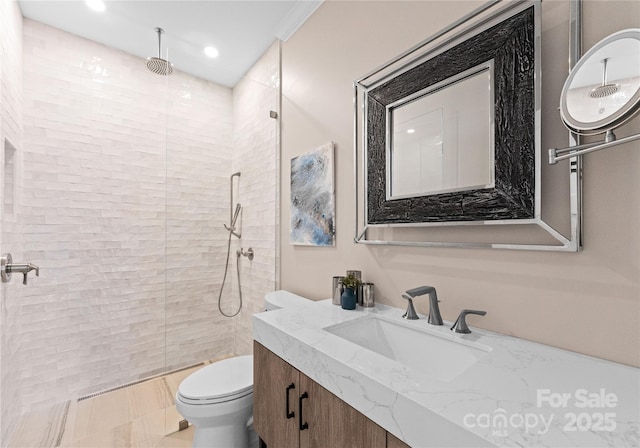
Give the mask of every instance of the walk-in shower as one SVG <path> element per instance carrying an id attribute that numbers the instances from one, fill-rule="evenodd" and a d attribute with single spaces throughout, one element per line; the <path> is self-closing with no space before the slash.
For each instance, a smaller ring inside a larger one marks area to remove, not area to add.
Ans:
<path id="1" fill-rule="evenodd" d="M 150 410 L 153 421 L 170 433 L 179 429 L 171 410 L 177 385 L 157 380 L 138 395 L 129 385 L 228 356 L 251 353 L 251 314 L 261 310 L 264 295 L 275 288 L 276 186 L 277 123 L 267 114 L 278 107 L 279 46 L 271 48 L 235 87 L 226 87 L 183 72 L 177 64 L 171 76 L 157 76 L 146 69 L 145 56 L 135 56 L 21 16 L 16 10 L 16 31 L 0 33 L 2 48 L 13 55 L 10 75 L 2 90 L 16 100 L 15 110 L 6 110 L 12 103 L 2 101 L 2 134 L 15 148 L 17 162 L 12 166 L 5 146 L 1 225 L 2 253 L 11 253 L 16 262 L 30 261 L 41 268 L 37 279 L 32 271 L 25 286 L 21 274 L 2 284 L 0 319 L 2 352 L 0 357 L 2 446 L 56 446 L 62 423 L 76 421 L 83 427 L 64 434 L 70 446 L 110 445 L 97 439 L 100 435 L 130 433 L 126 417 L 143 421 L 142 411 Z M 9 443 L 17 427 L 26 435 L 37 433 L 38 427 L 20 424 L 27 415 L 38 415 L 39 422 L 50 422 L 52 444 Z M 125 403 L 123 414 L 79 414 L 91 400 L 116 395 Z M 215 300 L 221 290 L 227 258 L 228 270 L 221 307 L 227 315 L 235 314 L 241 296 L 243 310 L 230 320 L 219 311 Z M 232 181 L 243 180 L 241 193 L 234 184 L 232 205 L 228 203 L 229 174 L 241 171 Z M 251 263 L 243 256 L 251 245 L 265 262 Z M 234 268 L 242 275 L 242 289 L 236 288 Z M 162 56 L 166 54 L 166 34 L 162 36 Z M 1 40 L 19 35 L 21 42 Z M 5 128 L 16 123 L 14 135 Z M 0 13 L 1 26 L 8 16 Z"/>

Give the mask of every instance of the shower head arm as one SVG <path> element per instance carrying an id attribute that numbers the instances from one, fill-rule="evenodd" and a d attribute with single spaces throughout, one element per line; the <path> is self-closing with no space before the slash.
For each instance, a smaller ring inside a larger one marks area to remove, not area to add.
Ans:
<path id="1" fill-rule="evenodd" d="M 158 35 L 158 58 L 161 58 L 161 36 L 164 32 L 163 28 L 157 27 L 155 29 Z"/>

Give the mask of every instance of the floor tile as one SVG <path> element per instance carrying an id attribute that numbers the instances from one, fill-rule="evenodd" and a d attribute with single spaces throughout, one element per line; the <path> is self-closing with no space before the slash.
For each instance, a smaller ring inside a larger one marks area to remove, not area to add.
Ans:
<path id="1" fill-rule="evenodd" d="M 167 448 L 187 448 L 191 446 L 194 430 L 193 426 L 178 433 L 179 422 L 184 419 L 175 409 L 175 395 L 181 382 L 192 373 L 209 364 L 232 356 L 227 355 L 187 369 L 119 389 L 80 401 L 71 401 L 55 405 L 49 409 L 24 415 L 19 422 L 9 444 L 9 448 Z"/>
<path id="2" fill-rule="evenodd" d="M 9 443 L 9 447 L 52 447 L 59 446 L 65 427 L 65 422 L 70 402 L 66 402 L 55 405 L 49 409 L 33 412 L 21 418 L 13 434 Z"/>
<path id="3" fill-rule="evenodd" d="M 73 440 L 81 440 L 93 434 L 102 433 L 121 426 L 133 420 L 133 414 L 129 401 L 129 391 L 124 388 L 78 402 L 76 419 L 73 423 Z"/>
<path id="4" fill-rule="evenodd" d="M 168 435 L 159 441 L 157 448 L 190 448 L 192 444 L 193 437 L 195 429 L 192 425 L 188 429 Z"/>
<path id="5" fill-rule="evenodd" d="M 153 412 L 164 409 L 173 404 L 173 399 L 168 388 L 166 383 L 163 378 L 159 378 L 148 381 L 126 388 L 132 417 L 134 419 Z"/>
<path id="6" fill-rule="evenodd" d="M 182 381 L 191 374 L 205 366 L 203 364 L 187 369 L 183 370 L 164 376 L 163 378 L 166 383 L 170 393 L 173 404 L 175 401 L 175 396 L 177 392 L 179 386 Z"/>

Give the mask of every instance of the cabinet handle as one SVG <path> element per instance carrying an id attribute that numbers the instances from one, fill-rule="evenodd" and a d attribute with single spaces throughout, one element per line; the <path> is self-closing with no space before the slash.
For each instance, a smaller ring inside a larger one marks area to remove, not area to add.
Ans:
<path id="1" fill-rule="evenodd" d="M 286 418 L 289 419 L 294 417 L 294 412 L 290 411 L 289 402 L 289 394 L 290 390 L 295 389 L 295 387 L 294 383 L 292 383 L 286 387 Z"/>
<path id="2" fill-rule="evenodd" d="M 308 393 L 304 392 L 299 398 L 299 430 L 301 431 L 307 429 L 308 429 L 309 426 L 307 422 L 303 423 L 302 402 L 305 399 L 309 397 Z"/>

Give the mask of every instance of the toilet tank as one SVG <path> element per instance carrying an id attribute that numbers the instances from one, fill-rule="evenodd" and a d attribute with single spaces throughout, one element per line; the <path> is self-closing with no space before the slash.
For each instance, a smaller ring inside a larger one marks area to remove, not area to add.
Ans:
<path id="1" fill-rule="evenodd" d="M 264 305 L 265 311 L 271 311 L 287 307 L 304 305 L 312 302 L 311 300 L 284 290 L 271 292 L 266 294 L 264 300 Z"/>

